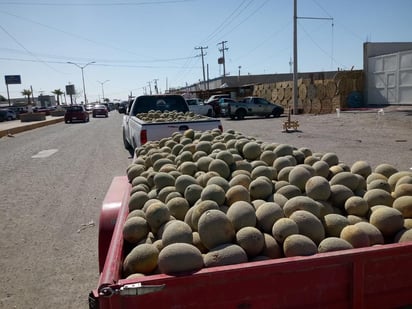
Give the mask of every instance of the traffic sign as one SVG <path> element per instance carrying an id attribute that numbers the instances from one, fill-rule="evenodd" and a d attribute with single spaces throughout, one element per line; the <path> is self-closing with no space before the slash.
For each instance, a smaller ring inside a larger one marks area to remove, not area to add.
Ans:
<path id="1" fill-rule="evenodd" d="M 5 81 L 7 85 L 10 84 L 21 84 L 21 76 L 19 75 L 5 75 Z"/>

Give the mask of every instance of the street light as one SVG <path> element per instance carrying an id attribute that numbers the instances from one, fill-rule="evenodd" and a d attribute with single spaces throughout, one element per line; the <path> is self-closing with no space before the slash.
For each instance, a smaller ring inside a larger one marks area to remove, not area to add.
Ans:
<path id="1" fill-rule="evenodd" d="M 104 83 L 108 82 L 110 80 L 106 80 L 102 82 L 98 81 L 97 82 L 101 84 L 102 90 L 102 99 L 104 103 L 104 88 L 103 87 Z"/>
<path id="2" fill-rule="evenodd" d="M 85 87 L 84 74 L 83 69 L 89 65 L 95 63 L 95 61 L 91 61 L 93 62 L 90 62 L 82 66 L 76 63 L 72 62 L 67 62 L 68 64 L 72 64 L 80 68 L 81 69 L 82 77 L 83 86 L 84 96 L 84 104 L 87 104 L 86 90 Z"/>

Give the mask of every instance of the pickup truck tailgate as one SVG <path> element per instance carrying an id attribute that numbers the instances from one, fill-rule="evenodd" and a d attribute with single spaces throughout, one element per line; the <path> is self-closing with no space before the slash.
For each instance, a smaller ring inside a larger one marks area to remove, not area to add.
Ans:
<path id="1" fill-rule="evenodd" d="M 211 119 L 193 121 L 189 121 L 173 123 L 174 122 L 168 123 L 152 123 L 144 124 L 144 127 L 147 128 L 148 133 L 148 140 L 157 140 L 156 136 L 171 136 L 175 132 L 183 132 L 189 129 L 192 129 L 196 131 L 201 131 L 210 130 L 210 128 L 217 128 L 221 127 L 220 120 L 209 118 Z"/>

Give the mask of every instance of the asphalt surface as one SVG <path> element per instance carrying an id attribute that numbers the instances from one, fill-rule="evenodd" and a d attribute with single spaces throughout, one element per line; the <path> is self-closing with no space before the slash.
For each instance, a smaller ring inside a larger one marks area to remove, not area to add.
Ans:
<path id="1" fill-rule="evenodd" d="M 0 308 L 88 308 L 87 295 L 96 286 L 99 274 L 97 254 L 98 226 L 101 204 L 114 176 L 124 175 L 127 167 L 131 160 L 128 152 L 123 148 L 121 130 L 122 116 L 113 110 L 108 118 L 91 118 L 89 123 L 80 123 L 66 124 L 62 122 L 0 138 L 0 167 L 1 182 L 0 191 L 2 215 L 0 217 L 0 270 L 2 274 L 0 281 Z"/>

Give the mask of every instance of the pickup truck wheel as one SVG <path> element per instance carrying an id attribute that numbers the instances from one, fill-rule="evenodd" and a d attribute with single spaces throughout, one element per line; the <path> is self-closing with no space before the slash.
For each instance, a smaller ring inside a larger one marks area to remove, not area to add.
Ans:
<path id="1" fill-rule="evenodd" d="M 240 111 L 239 109 L 236 113 L 236 116 L 238 120 L 240 120 L 244 119 L 244 118 L 246 114 L 246 113 L 242 108 Z"/>

